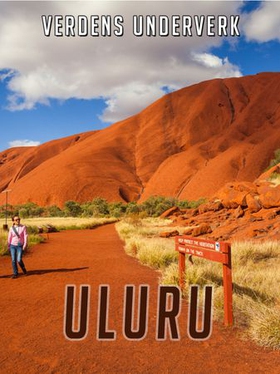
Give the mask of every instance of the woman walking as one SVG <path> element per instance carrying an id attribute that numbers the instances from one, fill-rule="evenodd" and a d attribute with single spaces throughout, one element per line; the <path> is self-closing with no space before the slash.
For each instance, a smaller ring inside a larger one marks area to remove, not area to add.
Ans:
<path id="1" fill-rule="evenodd" d="M 17 264 L 19 264 L 24 274 L 28 274 L 27 273 L 25 266 L 22 259 L 23 252 L 27 245 L 27 240 L 28 236 L 27 233 L 26 226 L 20 224 L 20 219 L 17 215 L 12 218 L 13 224 L 9 231 L 8 238 L 8 246 L 11 254 L 13 273 L 12 279 L 16 279 L 18 276 L 18 268 Z"/>

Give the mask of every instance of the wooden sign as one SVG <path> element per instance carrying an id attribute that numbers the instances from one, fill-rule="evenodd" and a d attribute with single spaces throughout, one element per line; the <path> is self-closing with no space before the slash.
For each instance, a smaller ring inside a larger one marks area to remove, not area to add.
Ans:
<path id="1" fill-rule="evenodd" d="M 232 325 L 233 323 L 232 291 L 232 279 L 231 256 L 231 248 L 230 243 L 224 242 L 220 242 L 199 238 L 194 238 L 186 236 L 177 236 L 175 239 L 175 248 L 179 253 L 179 279 L 180 287 L 184 288 L 184 275 L 186 270 L 185 263 L 185 255 L 195 256 L 209 260 L 222 263 L 223 267 L 224 303 L 224 321 L 225 325 Z"/>

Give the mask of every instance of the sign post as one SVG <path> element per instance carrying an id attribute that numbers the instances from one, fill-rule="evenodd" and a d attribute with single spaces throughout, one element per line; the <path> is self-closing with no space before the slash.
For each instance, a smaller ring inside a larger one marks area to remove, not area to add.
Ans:
<path id="1" fill-rule="evenodd" d="M 6 232 L 8 229 L 7 219 L 8 213 L 8 194 L 11 190 L 12 189 L 8 189 L 1 192 L 6 194 L 6 202 L 5 206 L 6 204 L 5 215 L 5 224 L 3 224 L 3 228 Z"/>
<path id="2" fill-rule="evenodd" d="M 233 325 L 232 289 L 232 279 L 231 256 L 231 248 L 230 243 L 224 242 L 219 242 L 198 238 L 194 238 L 186 236 L 177 236 L 175 239 L 175 248 L 179 253 L 179 283 L 181 288 L 184 288 L 185 258 L 187 253 L 190 257 L 195 256 L 213 261 L 223 263 L 223 276 L 224 298 L 224 323 L 226 326 Z"/>

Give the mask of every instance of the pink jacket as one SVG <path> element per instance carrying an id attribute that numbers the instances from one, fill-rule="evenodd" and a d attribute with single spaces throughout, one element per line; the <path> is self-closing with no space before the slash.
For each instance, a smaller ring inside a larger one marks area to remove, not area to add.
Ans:
<path id="1" fill-rule="evenodd" d="M 21 225 L 18 226 L 14 225 L 15 230 L 16 230 L 19 235 L 19 238 L 14 231 L 13 227 L 10 228 L 8 236 L 8 245 L 9 247 L 12 245 L 18 246 L 19 244 L 23 246 L 23 249 L 25 249 L 27 245 L 27 239 L 28 237 L 26 227 L 27 226 Z"/>

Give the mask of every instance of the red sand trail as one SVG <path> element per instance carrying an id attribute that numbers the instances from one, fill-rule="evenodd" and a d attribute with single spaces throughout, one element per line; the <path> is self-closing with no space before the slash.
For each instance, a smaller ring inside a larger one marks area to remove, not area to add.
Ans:
<path id="1" fill-rule="evenodd" d="M 80 231 L 68 231 L 52 234 L 48 242 L 34 247 L 24 259 L 30 276 L 25 277 L 21 276 L 15 280 L 10 279 L 11 271 L 10 257 L 0 258 L 0 280 L 1 284 L 0 305 L 1 320 L 0 325 L 0 373 L 20 374 L 45 373 L 174 373 L 279 373 L 280 352 L 262 349 L 240 339 L 238 331 L 215 324 L 210 339 L 200 342 L 189 339 L 187 332 L 187 306 L 183 303 L 179 319 L 180 329 L 180 340 L 172 341 L 168 338 L 164 341 L 155 340 L 158 280 L 159 274 L 152 270 L 139 264 L 136 260 L 126 255 L 113 225 L 107 225 L 94 230 Z M 148 336 L 140 341 L 129 341 L 123 337 L 122 330 L 124 286 L 128 284 L 145 284 L 150 285 Z M 89 324 L 88 336 L 82 341 L 70 341 L 65 338 L 63 331 L 65 286 L 68 284 L 80 285 L 85 284 L 91 285 Z M 98 289 L 100 284 L 109 284 L 110 289 L 109 328 L 116 330 L 117 336 L 115 341 L 97 341 L 96 335 L 98 300 Z"/>

